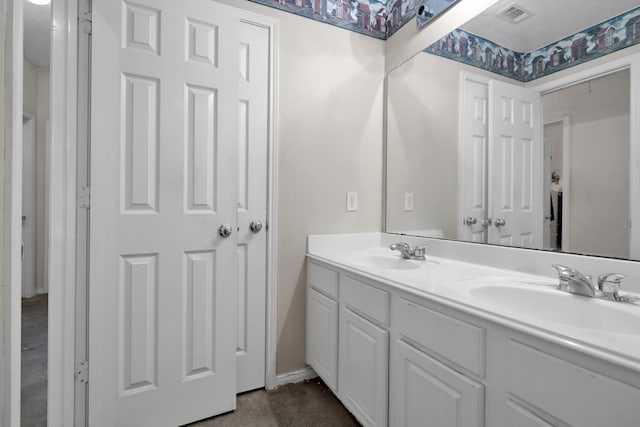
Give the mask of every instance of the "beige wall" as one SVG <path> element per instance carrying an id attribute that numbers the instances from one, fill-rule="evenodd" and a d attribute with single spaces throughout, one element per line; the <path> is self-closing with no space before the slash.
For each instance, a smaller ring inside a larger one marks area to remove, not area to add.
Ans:
<path id="1" fill-rule="evenodd" d="M 382 182 L 382 118 L 384 63 L 384 42 L 373 38 L 252 3 L 233 0 L 219 1 L 279 19 L 278 112 L 278 212 L 277 341 L 277 373 L 284 373 L 305 368 L 305 311 L 306 301 L 304 260 L 307 234 L 373 231 L 381 230 Z M 346 212 L 346 191 L 357 191 L 359 195 L 359 212 Z"/>
<path id="2" fill-rule="evenodd" d="M 46 144 L 46 122 L 49 118 L 50 102 L 50 96 L 49 69 L 37 67 L 25 57 L 23 72 L 23 111 L 35 118 L 36 148 L 35 158 L 36 206 L 35 219 L 36 223 L 35 278 L 36 289 L 38 293 L 45 292 L 44 262 L 45 256 L 45 222 L 44 213 L 45 195 L 45 166 Z"/>
<path id="3" fill-rule="evenodd" d="M 629 71 L 625 70 L 606 77 L 596 79 L 543 96 L 544 116 L 553 118 L 569 115 L 572 121 L 570 173 L 570 224 L 569 228 L 570 246 L 564 250 L 627 258 L 629 253 L 630 206 L 629 202 L 630 108 Z"/>
<path id="4" fill-rule="evenodd" d="M 489 78 L 509 82 L 510 80 L 497 75 L 431 54 L 420 53 L 391 72 L 388 77 L 387 142 L 387 231 L 403 231 L 440 230 L 446 238 L 458 239 L 458 131 L 460 84 L 460 73 L 464 71 Z M 414 192 L 414 211 L 404 211 L 404 196 L 406 192 Z"/>
<path id="5" fill-rule="evenodd" d="M 46 170 L 45 165 L 46 149 L 46 123 L 50 115 L 50 73 L 48 68 L 37 68 L 36 80 L 37 92 L 36 138 L 36 254 L 36 274 L 35 276 L 37 293 L 46 292 L 45 281 L 44 263 L 45 257 L 45 198 L 46 194 L 45 181 L 45 176 Z"/>
<path id="6" fill-rule="evenodd" d="M 35 118 L 37 114 L 38 105 L 37 92 L 37 68 L 25 57 L 23 65 L 23 112 L 26 113 Z"/>

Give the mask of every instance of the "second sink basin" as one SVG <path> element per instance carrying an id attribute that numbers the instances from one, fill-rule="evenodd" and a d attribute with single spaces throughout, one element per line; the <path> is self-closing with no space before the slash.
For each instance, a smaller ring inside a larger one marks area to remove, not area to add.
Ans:
<path id="1" fill-rule="evenodd" d="M 617 334 L 640 335 L 640 306 L 606 301 L 574 295 L 545 286 L 517 285 L 509 286 L 501 284 L 494 284 L 484 283 L 459 290 L 489 308 L 500 307 L 500 311 L 507 311 L 516 313 L 520 316 L 533 317 L 537 319 L 580 329 Z"/>

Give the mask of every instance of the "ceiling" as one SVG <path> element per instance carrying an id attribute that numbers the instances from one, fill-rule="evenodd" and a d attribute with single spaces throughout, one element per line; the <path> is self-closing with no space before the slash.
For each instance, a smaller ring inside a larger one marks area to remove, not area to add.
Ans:
<path id="1" fill-rule="evenodd" d="M 529 52 L 541 48 L 640 6 L 640 0 L 610 0 L 606 1 L 588 0 L 501 0 L 481 14 L 462 26 L 464 30 L 492 41 L 504 47 L 517 52 Z M 514 24 L 497 15 L 500 11 L 513 4 L 519 5 L 533 15 L 519 23 Z"/>
<path id="2" fill-rule="evenodd" d="M 51 20 L 51 4 L 42 6 L 33 4 L 26 0 L 24 0 L 24 55 L 31 63 L 38 67 L 48 68 L 50 61 Z"/>

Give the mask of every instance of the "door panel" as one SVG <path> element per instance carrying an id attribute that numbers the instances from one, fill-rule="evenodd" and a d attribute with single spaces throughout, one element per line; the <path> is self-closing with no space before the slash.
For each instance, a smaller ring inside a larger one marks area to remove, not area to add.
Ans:
<path id="1" fill-rule="evenodd" d="M 542 244 L 543 214 L 543 150 L 540 96 L 538 92 L 491 80 L 489 87 L 489 117 L 489 131 L 490 139 L 488 161 L 489 179 L 489 206 L 493 220 L 493 225 L 489 230 L 489 243 L 539 248 Z"/>
<path id="2" fill-rule="evenodd" d="M 358 315 L 342 304 L 339 310 L 339 339 L 338 394 L 345 405 L 365 427 L 384 426 L 388 424 L 388 366 L 389 332 L 382 329 Z"/>
<path id="3" fill-rule="evenodd" d="M 269 122 L 269 44 L 270 36 L 268 28 L 241 21 L 239 29 L 238 62 L 237 80 L 239 95 L 238 110 L 238 141 L 237 148 L 238 164 L 237 177 L 238 181 L 237 192 L 239 279 L 237 355 L 237 393 L 263 387 L 265 383 L 265 336 L 267 257 L 267 198 L 268 178 L 267 174 Z M 260 230 L 250 228 L 252 222 L 263 224 Z"/>
<path id="4" fill-rule="evenodd" d="M 237 239 L 236 235 L 237 119 L 238 17 L 233 9 L 207 0 L 143 0 L 129 1 L 95 0 L 93 5 L 92 110 L 90 248 L 89 355 L 90 359 L 89 422 L 91 426 L 176 426 L 235 409 L 236 363 Z M 235 233 L 225 240 L 216 233 L 220 224 L 230 224 Z"/>

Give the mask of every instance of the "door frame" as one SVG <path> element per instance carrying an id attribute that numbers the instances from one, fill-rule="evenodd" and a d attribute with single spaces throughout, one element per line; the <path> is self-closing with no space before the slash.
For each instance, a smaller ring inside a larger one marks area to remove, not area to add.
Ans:
<path id="1" fill-rule="evenodd" d="M 0 381 L 2 387 L 0 409 L 2 425 L 6 427 L 20 427 L 21 369 L 21 218 L 22 204 L 22 144 L 23 86 L 23 5 L 21 0 L 7 0 L 6 5 L 5 21 L 4 92 L 5 99 L 4 110 L 4 161 L 2 245 L 2 339 L 3 351 L 0 355 L 1 364 Z"/>
<path id="2" fill-rule="evenodd" d="M 266 293 L 265 345 L 265 389 L 270 390 L 277 388 L 276 371 L 277 327 L 277 227 L 278 149 L 277 126 L 278 99 L 277 94 L 279 71 L 279 58 L 278 54 L 279 38 L 279 23 L 278 19 L 248 11 L 242 8 L 237 8 L 240 12 L 240 21 L 269 30 L 269 84 L 269 107 L 267 148 L 267 202 L 265 230 L 267 234 L 267 246 L 266 250 L 267 262 Z"/>
<path id="3" fill-rule="evenodd" d="M 569 73 L 553 80 L 538 84 L 527 85 L 527 87 L 539 91 L 542 95 L 562 89 L 579 83 L 627 69 L 630 71 L 630 177 L 629 199 L 630 203 L 630 237 L 629 260 L 640 260 L 640 225 L 633 226 L 640 223 L 640 170 L 640 129 L 640 53 L 636 53 L 591 66 L 587 65 L 584 69 L 574 73 Z M 564 246 L 564 235 L 569 233 L 563 233 L 563 248 Z"/>
<path id="4" fill-rule="evenodd" d="M 563 230 L 561 244 L 561 251 L 567 251 L 570 243 L 570 233 L 568 233 L 570 221 L 570 176 L 571 131 L 571 118 L 568 114 L 558 118 L 551 117 L 547 120 L 544 116 L 544 105 L 543 107 L 543 126 L 560 124 L 562 127 L 562 151 L 563 159 L 562 166 L 563 170 L 561 179 L 562 179 L 563 200 L 562 205 L 563 210 L 562 215 L 562 228 Z M 550 179 L 550 175 L 545 175 L 544 180 Z M 544 197 L 548 198 L 546 191 Z"/>
<path id="5" fill-rule="evenodd" d="M 56 166 L 51 171 L 49 188 L 59 188 L 60 197 L 50 198 L 48 223 L 50 227 L 48 258 L 49 308 L 48 358 L 48 425 L 73 425 L 73 393 L 75 382 L 75 359 L 74 355 L 75 321 L 73 308 L 75 304 L 75 260 L 76 142 L 77 5 L 75 0 L 61 0 L 52 3 L 51 100 L 56 100 L 56 108 L 51 108 L 51 163 Z M 3 298 L 4 342 L 7 348 L 4 362 L 3 425 L 7 427 L 20 426 L 21 362 L 21 268 L 20 251 L 21 235 L 22 157 L 21 140 L 22 136 L 23 60 L 23 0 L 9 0 L 7 4 L 7 50 L 5 54 L 5 160 L 3 246 L 3 278 L 5 285 Z"/>

